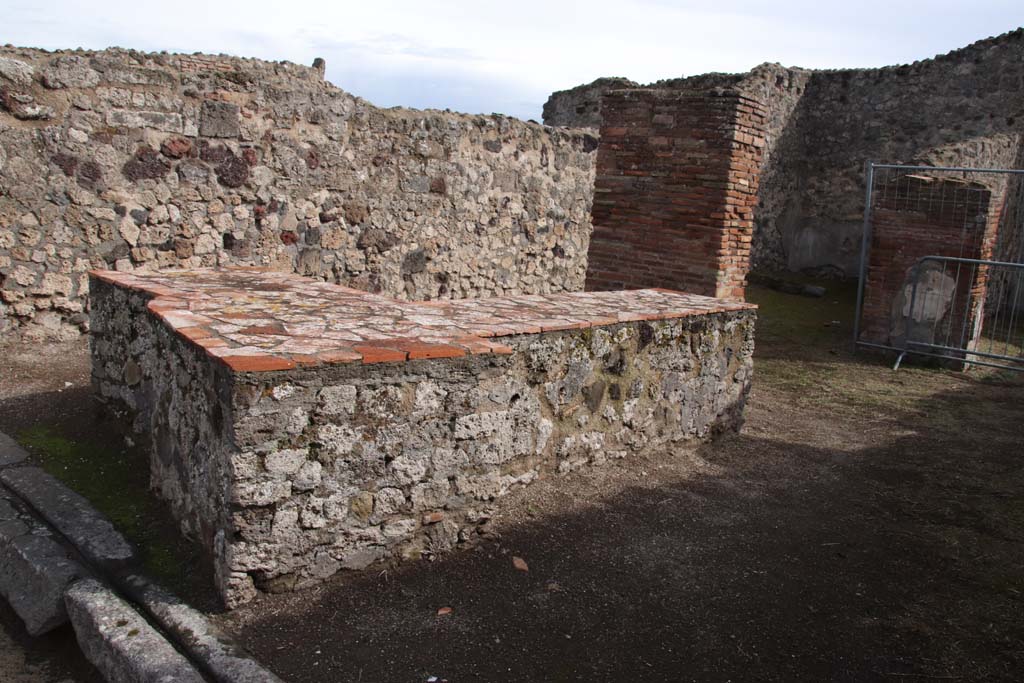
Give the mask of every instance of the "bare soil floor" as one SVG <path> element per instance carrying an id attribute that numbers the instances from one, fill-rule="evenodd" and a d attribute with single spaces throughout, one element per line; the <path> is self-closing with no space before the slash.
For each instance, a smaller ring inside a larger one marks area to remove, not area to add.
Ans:
<path id="1" fill-rule="evenodd" d="M 851 352 L 852 287 L 828 282 L 829 294 L 819 300 L 753 288 L 749 298 L 760 305 L 754 387 L 743 432 L 692 450 L 643 454 L 612 466 L 546 479 L 503 500 L 492 537 L 444 557 L 380 571 L 350 573 L 316 590 L 267 598 L 218 618 L 283 679 L 296 681 L 469 681 L 892 680 L 1021 680 L 1024 676 L 1024 434 L 1024 376 L 908 366 L 893 374 L 890 360 Z M 37 349 L 0 352 L 0 430 L 17 435 L 44 465 L 87 487 L 96 487 L 81 465 L 109 454 L 108 477 L 142 489 L 144 464 L 138 449 L 126 448 L 116 426 L 100 418 L 88 399 L 86 347 L 78 344 L 40 362 Z M 149 503 L 99 500 L 149 547 L 153 570 L 199 605 L 209 605 L 208 587 L 189 576 L 190 551 L 167 539 L 162 511 Z M 0 638 L 0 668 L 22 656 L 13 647 Z M 523 558 L 529 571 L 514 568 L 512 557 Z"/>
<path id="2" fill-rule="evenodd" d="M 271 596 L 224 619 L 256 654 L 289 681 L 427 681 L 431 675 L 451 681 L 1022 680 L 1024 667 L 1024 388 L 1019 377 L 912 367 L 893 373 L 884 359 L 850 352 L 853 289 L 832 283 L 825 299 L 808 299 L 755 288 L 750 294 L 760 311 L 755 385 L 744 432 L 689 452 L 646 454 L 613 467 L 547 479 L 503 502 L 508 511 L 496 520 L 500 538 L 434 561 L 349 577 L 307 594 Z M 525 559 L 529 572 L 516 570 L 512 557 Z"/>

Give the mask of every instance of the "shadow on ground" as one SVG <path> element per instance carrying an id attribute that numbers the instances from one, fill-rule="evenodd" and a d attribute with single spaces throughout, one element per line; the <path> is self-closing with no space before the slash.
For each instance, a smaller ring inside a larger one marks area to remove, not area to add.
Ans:
<path id="1" fill-rule="evenodd" d="M 0 599 L 0 681 L 7 683 L 102 683 L 104 679 L 85 659 L 79 649 L 72 628 L 67 625 L 40 637 L 29 636 L 19 618 L 7 604 Z"/>
<path id="2" fill-rule="evenodd" d="M 266 664 L 290 681 L 425 681 L 432 675 L 452 681 L 631 680 L 1019 680 L 1024 669 L 1024 448 L 1024 378 L 983 372 L 962 373 L 910 366 L 893 374 L 885 357 L 851 353 L 852 293 L 839 284 L 823 299 L 812 300 L 754 288 L 749 297 L 760 305 L 754 385 L 744 431 L 693 451 L 642 454 L 608 467 L 550 477 L 502 501 L 496 536 L 464 551 L 386 571 L 350 573 L 318 589 L 265 599 L 219 618 Z M 94 411 L 87 387 L 89 362 L 82 346 L 41 365 L 31 356 L 13 365 L 19 383 L 0 388 L 0 429 L 18 431 L 45 465 L 86 487 L 96 485 L 100 504 L 112 488 L 135 500 L 148 488 L 144 455 L 124 446 L 122 433 Z M 202 590 L 189 589 L 189 578 L 207 573 L 190 569 L 187 552 L 171 565 L 184 595 L 202 604 Z M 161 515 L 146 507 L 134 522 L 142 531 Z M 511 558 L 523 557 L 530 571 L 516 571 Z M 133 508 L 114 500 L 112 516 Z"/>
<path id="3" fill-rule="evenodd" d="M 288 680 L 424 680 L 432 674 L 453 680 L 855 680 L 915 678 L 1017 679 L 1024 668 L 1024 554 L 1024 508 L 1019 440 L 1009 438 L 978 451 L 968 433 L 953 442 L 915 432 L 876 447 L 847 451 L 750 436 L 732 437 L 696 453 L 697 469 L 712 470 L 668 484 L 635 486 L 576 510 L 509 529 L 497 544 L 383 575 L 365 574 L 359 579 L 303 596 L 269 600 L 238 621 L 247 644 Z M 512 568 L 512 555 L 527 559 L 528 574 Z M 667 460 L 686 469 L 694 461 L 681 457 Z M 562 487 L 582 483 L 563 477 Z M 446 605 L 452 614 L 435 616 Z"/>
<path id="4" fill-rule="evenodd" d="M 911 367 L 892 374 L 884 358 L 852 355 L 844 329 L 847 305 L 802 300 L 785 304 L 806 308 L 797 326 L 769 300 L 759 320 L 755 386 L 744 432 L 689 452 L 643 454 L 614 467 L 549 478 L 503 501 L 499 538 L 429 563 L 345 576 L 326 586 L 297 595 L 273 596 L 222 618 L 254 652 L 288 681 L 425 681 L 431 675 L 452 681 L 629 680 L 1019 680 L 1024 662 L 1024 468 L 1021 457 L 1024 393 L 1019 378 Z M 513 556 L 527 560 L 529 572 L 514 569 Z"/>

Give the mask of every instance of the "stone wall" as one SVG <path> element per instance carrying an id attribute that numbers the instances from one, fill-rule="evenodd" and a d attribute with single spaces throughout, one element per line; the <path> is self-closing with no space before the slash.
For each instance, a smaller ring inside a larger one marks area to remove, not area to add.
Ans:
<path id="1" fill-rule="evenodd" d="M 505 117 L 377 108 L 323 81 L 323 68 L 226 57 L 148 54 L 122 50 L 54 52 L 3 46 L 0 51 L 0 331 L 37 337 L 69 337 L 87 327 L 87 272 L 88 268 L 156 269 L 237 264 L 264 265 L 400 297 L 427 299 L 583 289 L 588 242 L 596 139 L 584 131 L 555 130 Z"/>
<path id="2" fill-rule="evenodd" d="M 746 278 L 761 156 L 765 144 L 764 133 L 766 111 L 760 102 L 733 90 L 711 87 L 704 89 L 671 90 L 653 89 L 615 90 L 605 94 L 593 212 L 594 233 L 591 240 L 587 278 L 588 290 L 664 287 L 724 298 L 743 299 Z"/>
<path id="3" fill-rule="evenodd" d="M 589 327 L 561 320 L 562 331 L 541 331 L 555 320 L 540 319 L 500 338 L 501 351 L 390 362 L 363 354 L 363 361 L 313 364 L 311 357 L 278 371 L 236 371 L 211 353 L 227 343 L 223 337 L 203 338 L 190 315 L 157 312 L 183 291 L 101 277 L 92 279 L 93 384 L 102 398 L 131 412 L 136 430 L 150 442 L 152 482 L 185 527 L 214 557 L 219 588 L 229 606 L 248 601 L 259 591 L 288 591 L 318 582 L 344 569 L 361 569 L 377 563 L 433 555 L 474 539 L 492 513 L 495 500 L 534 479 L 628 456 L 633 452 L 709 438 L 722 430 L 738 429 L 751 382 L 754 307 L 698 297 L 701 307 L 665 320 L 655 308 L 612 305 L 622 323 L 604 313 Z M 473 303 L 499 312 L 524 303 L 498 299 Z M 220 309 L 226 319 L 237 320 L 239 308 L 231 304 Z M 636 296 L 631 293 L 570 295 L 592 302 L 597 296 Z M 240 338 L 255 344 L 256 329 Z"/>
<path id="4" fill-rule="evenodd" d="M 599 128 L 602 122 L 601 113 L 601 99 L 605 92 L 610 90 L 639 87 L 639 84 L 624 78 L 600 78 L 590 83 L 566 90 L 553 93 L 545 103 L 543 109 L 543 119 L 546 125 L 555 126 L 584 127 Z"/>
<path id="5" fill-rule="evenodd" d="M 1019 167 L 1024 131 L 1024 30 L 1020 29 L 943 55 L 907 65 L 875 69 L 816 71 L 765 64 L 744 75 L 715 74 L 660 82 L 646 87 L 689 90 L 717 86 L 733 88 L 765 102 L 769 112 L 752 256 L 754 268 L 804 270 L 850 275 L 856 273 L 862 227 L 865 161 L 977 167 Z M 558 117 L 559 125 L 593 125 L 592 115 L 582 118 Z M 1005 195 L 1001 182 L 990 187 L 996 195 Z"/>

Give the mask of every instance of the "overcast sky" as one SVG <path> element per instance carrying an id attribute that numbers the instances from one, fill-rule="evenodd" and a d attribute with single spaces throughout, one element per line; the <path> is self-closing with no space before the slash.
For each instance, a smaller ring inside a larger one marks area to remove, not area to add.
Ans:
<path id="1" fill-rule="evenodd" d="M 604 76 L 625 76 L 642 82 L 714 71 L 744 71 L 765 61 L 815 68 L 879 66 L 930 57 L 1024 24 L 1024 0 L 855 0 L 699 1 L 679 0 L 592 0 L 581 2 L 554 0 L 359 0 L 247 0 L 179 0 L 159 2 L 140 0 L 0 0 L 0 42 L 52 49 L 74 47 L 99 49 L 111 46 L 157 51 L 225 53 L 310 64 L 318 55 L 327 61 L 327 78 L 336 85 L 380 105 L 445 108 L 475 113 L 499 112 L 538 120 L 547 94 Z"/>

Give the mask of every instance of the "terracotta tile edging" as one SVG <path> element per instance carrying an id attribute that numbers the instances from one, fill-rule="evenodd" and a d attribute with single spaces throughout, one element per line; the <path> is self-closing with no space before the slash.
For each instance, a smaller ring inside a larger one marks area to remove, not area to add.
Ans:
<path id="1" fill-rule="evenodd" d="M 371 364 L 459 358 L 474 355 L 509 355 L 513 348 L 497 342 L 498 338 L 581 330 L 630 323 L 755 310 L 757 305 L 702 296 L 661 288 L 607 292 L 585 292 L 420 302 L 407 302 L 257 266 L 136 273 L 91 269 L 89 276 L 106 283 L 150 296 L 145 308 L 169 330 L 233 372 L 269 372 L 338 364 Z M 278 311 L 296 309 L 292 317 L 278 315 Z"/>
<path id="2" fill-rule="evenodd" d="M 220 361 L 236 372 L 260 372 L 296 369 L 297 365 L 294 361 L 284 357 L 269 355 L 233 355 L 219 357 Z"/>

